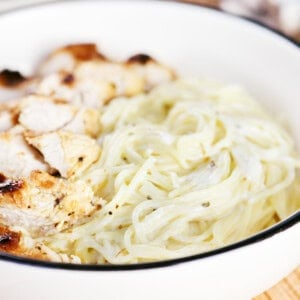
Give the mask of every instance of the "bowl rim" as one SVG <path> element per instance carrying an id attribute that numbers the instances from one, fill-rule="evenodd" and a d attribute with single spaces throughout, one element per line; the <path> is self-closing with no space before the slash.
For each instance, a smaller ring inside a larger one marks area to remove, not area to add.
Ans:
<path id="1" fill-rule="evenodd" d="M 286 230 L 300 222 L 300 211 L 298 210 L 290 216 L 282 221 L 258 233 L 247 238 L 229 245 L 202 253 L 180 258 L 152 262 L 131 264 L 101 264 L 97 265 L 93 264 L 78 264 L 55 262 L 34 259 L 15 255 L 0 251 L 0 261 L 14 262 L 23 265 L 27 265 L 46 268 L 66 270 L 89 271 L 122 271 L 135 270 L 154 269 L 171 266 L 183 263 L 202 259 L 225 253 L 250 245 L 255 244 L 266 239 L 268 239 L 277 234 Z M 270 32 L 272 32 L 290 44 L 294 45 L 300 52 L 300 43 L 298 43 L 277 30 L 269 27 L 258 21 L 242 16 L 238 16 L 228 12 L 218 10 L 217 8 L 211 7 L 207 7 L 191 2 L 181 2 L 178 0 L 151 0 L 147 3 L 164 3 L 164 5 L 179 6 L 193 6 L 197 9 L 214 11 L 215 14 L 226 15 L 232 18 L 238 19 L 244 22 L 252 23 L 259 29 L 263 28 Z M 10 9 L 0 12 L 0 16 L 12 14 L 16 12 L 30 10 L 36 8 L 50 6 L 63 5 L 67 3 L 74 3 L 83 2 L 83 0 L 56 0 L 48 2 L 34 3 L 27 5 Z M 128 0 L 124 1 L 118 0 L 114 0 L 114 2 L 128 3 L 141 2 L 137 0 Z M 87 2 L 97 2 L 97 0 L 88 0 Z"/>

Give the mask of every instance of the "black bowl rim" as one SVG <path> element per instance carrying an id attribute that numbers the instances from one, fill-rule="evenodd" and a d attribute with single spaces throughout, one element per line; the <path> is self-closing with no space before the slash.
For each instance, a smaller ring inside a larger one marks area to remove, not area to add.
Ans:
<path id="1" fill-rule="evenodd" d="M 0 260 L 10 262 L 17 263 L 23 265 L 27 265 L 45 268 L 68 270 L 87 271 L 122 271 L 135 270 L 154 269 L 176 265 L 182 263 L 189 262 L 221 254 L 244 247 L 249 245 L 254 244 L 269 238 L 295 225 L 300 222 L 300 211 L 297 211 L 286 219 L 274 225 L 269 228 L 250 237 L 224 247 L 199 254 L 173 259 L 154 262 L 133 264 L 119 264 L 105 265 L 83 264 L 77 264 L 54 262 L 38 260 L 14 255 L 0 251 Z M 300 49 L 300 44 L 276 30 L 268 27 L 260 22 L 243 16 L 239 16 L 210 7 L 206 7 L 193 3 L 183 3 L 178 1 L 160 0 L 151 0 L 154 2 L 167 2 L 171 5 L 177 5 L 188 6 L 193 5 L 201 9 L 212 10 L 222 15 L 227 15 L 253 24 L 259 27 L 262 27 L 280 36 L 285 40 L 294 45 Z M 50 2 L 35 3 L 21 7 L 10 9 L 0 13 L 0 16 L 10 14 L 18 11 L 29 10 L 36 7 L 42 7 L 60 4 L 68 2 L 79 2 L 83 0 L 55 0 Z M 140 2 L 136 0 L 131 0 L 127 2 Z M 88 0 L 92 2 L 96 0 Z"/>

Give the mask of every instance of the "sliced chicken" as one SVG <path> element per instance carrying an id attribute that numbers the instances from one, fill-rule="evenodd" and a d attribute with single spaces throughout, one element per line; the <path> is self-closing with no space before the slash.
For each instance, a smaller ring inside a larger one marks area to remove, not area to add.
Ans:
<path id="1" fill-rule="evenodd" d="M 53 73 L 48 76 L 44 77 L 37 86 L 36 93 L 43 95 L 52 96 L 59 98 L 64 99 L 70 103 L 79 106 L 83 106 L 93 108 L 98 108 L 102 106 L 107 100 L 111 99 L 116 96 L 115 90 L 115 86 L 110 82 L 101 80 L 88 76 L 85 78 L 78 78 L 73 74 L 74 79 L 72 83 L 65 83 L 65 76 L 71 76 L 64 73 Z"/>
<path id="2" fill-rule="evenodd" d="M 82 263 L 79 257 L 72 255 L 60 254 L 55 252 L 41 242 L 39 242 L 31 238 L 29 234 L 22 229 L 20 232 L 20 227 L 16 226 L 9 227 L 4 225 L 0 223 L 0 252 L 7 252 L 16 255 L 30 258 L 34 259 L 68 263 Z"/>
<path id="3" fill-rule="evenodd" d="M 159 63 L 155 60 L 149 56 L 144 54 L 138 54 L 133 56 L 128 59 L 127 64 L 131 70 L 133 70 L 143 78 L 144 78 L 146 85 L 144 90 L 149 90 L 157 85 L 165 83 L 174 80 L 176 77 L 175 72 L 170 68 L 166 66 Z"/>
<path id="4" fill-rule="evenodd" d="M 101 107 L 116 97 L 123 96 L 129 97 L 146 92 L 157 85 L 175 79 L 174 71 L 144 54 L 135 55 L 124 62 L 114 62 L 107 59 L 97 51 L 96 44 L 80 44 L 67 46 L 56 50 L 38 68 L 36 77 L 25 78 L 19 72 L 6 70 L 0 72 L 0 100 L 18 96 L 19 100 L 0 105 L 0 250 L 37 259 L 68 262 L 80 262 L 79 258 L 59 254 L 50 249 L 36 238 L 49 236 L 64 230 L 71 230 L 72 226 L 83 223 L 101 207 L 91 187 L 79 179 L 81 174 L 100 158 L 101 150 L 96 140 L 101 132 L 100 113 Z M 62 177 L 53 176 L 54 171 Z"/>
<path id="5" fill-rule="evenodd" d="M 20 114 L 19 119 L 20 124 L 34 135 L 45 133 L 62 129 L 76 133 L 82 134 L 86 134 L 92 137 L 98 137 L 101 131 L 101 125 L 98 110 L 87 108 L 81 108 L 68 104 L 64 101 L 49 97 L 37 95 L 33 95 L 23 98 L 19 105 Z"/>
<path id="6" fill-rule="evenodd" d="M 120 63 L 113 62 L 97 61 L 90 61 L 83 63 L 79 64 L 74 73 L 76 78 L 80 81 L 84 81 L 88 79 L 94 79 L 88 83 L 92 85 L 102 82 L 106 82 L 112 85 L 114 89 L 114 93 L 112 96 L 108 95 L 105 100 L 109 100 L 114 97 L 121 96 L 131 96 L 135 95 L 144 91 L 145 83 L 144 78 L 137 73 L 138 72 L 133 71 L 124 64 Z"/>
<path id="7" fill-rule="evenodd" d="M 24 236 L 23 233 L 17 230 L 10 229 L 9 227 L 2 224 L 0 224 L 0 251 L 4 252 L 8 252 L 12 254 L 17 255 L 25 256 L 38 259 L 47 259 L 48 255 L 43 251 L 41 246 L 36 244 L 31 240 L 29 244 L 27 240 Z"/>
<path id="8" fill-rule="evenodd" d="M 85 216 L 87 217 L 99 208 L 93 201 L 93 192 L 91 188 L 80 181 L 72 182 L 52 176 L 45 172 L 39 171 L 33 171 L 28 178 L 20 179 L 7 179 L 2 176 L 2 183 L 0 183 L 0 222 L 7 226 L 20 226 L 28 231 L 33 236 L 41 236 L 54 233 L 68 228 L 73 225 L 83 221 Z"/>
<path id="9" fill-rule="evenodd" d="M 90 138 L 87 136 L 64 131 L 56 131 L 56 132 L 44 134 L 39 136 L 27 136 L 26 139 L 30 144 L 40 151 L 44 157 L 45 161 L 54 169 L 58 171 L 62 177 L 68 178 L 74 175 L 79 175 L 98 159 L 100 155 L 100 149 L 95 140 Z"/>
<path id="10" fill-rule="evenodd" d="M 73 71 L 76 65 L 80 62 L 92 60 L 103 60 L 105 59 L 103 55 L 99 53 L 95 44 L 73 44 L 75 45 L 70 45 L 57 49 L 46 58 L 42 63 L 38 69 L 38 74 L 43 76 L 62 71 L 71 72 Z"/>
<path id="11" fill-rule="evenodd" d="M 21 101 L 20 108 L 20 112 L 19 121 L 23 126 L 25 128 L 34 132 L 40 133 L 53 131 L 62 128 L 70 122 L 74 117 L 77 109 L 63 102 L 43 96 L 32 95 L 25 98 Z"/>
<path id="12" fill-rule="evenodd" d="M 23 136 L 23 129 L 19 126 L 15 126 L 12 130 L 5 132 L 0 132 L 0 173 L 8 177 L 18 178 L 22 177 L 26 177 L 34 170 L 41 170 L 45 171 L 49 169 L 48 165 L 44 163 L 41 155 L 32 147 L 27 144 Z"/>
<path id="13" fill-rule="evenodd" d="M 100 107 L 112 99 L 119 96 L 133 96 L 146 91 L 159 84 L 175 79 L 175 73 L 170 68 L 159 63 L 147 55 L 142 54 L 136 55 L 130 58 L 125 62 L 113 62 L 106 59 L 98 53 L 95 45 L 91 44 L 85 45 L 74 45 L 56 50 L 45 62 L 40 69 L 40 73 L 45 75 L 37 86 L 36 92 L 40 94 L 54 96 L 65 99 L 70 102 L 77 105 L 80 104 L 90 107 Z"/>
<path id="14" fill-rule="evenodd" d="M 83 134 L 87 135 L 93 138 L 98 138 L 102 130 L 102 125 L 100 119 L 100 115 L 99 110 L 94 109 L 90 108 L 82 108 L 77 111 L 77 112 L 73 119 L 63 128 L 65 131 L 69 131 L 74 133 Z"/>

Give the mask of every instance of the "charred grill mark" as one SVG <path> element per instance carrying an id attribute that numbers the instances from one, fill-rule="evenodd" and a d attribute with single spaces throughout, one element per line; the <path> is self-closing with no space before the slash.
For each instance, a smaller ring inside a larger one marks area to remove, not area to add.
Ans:
<path id="1" fill-rule="evenodd" d="M 56 198 L 54 202 L 54 207 L 58 206 L 60 203 L 62 199 L 61 196 L 60 198 Z"/>
<path id="2" fill-rule="evenodd" d="M 19 111 L 16 110 L 18 109 L 13 109 L 11 112 L 11 120 L 12 124 L 17 125 L 19 121 L 19 113 L 20 115 Z"/>
<path id="3" fill-rule="evenodd" d="M 11 231 L 6 227 L 4 227 L 0 226 L 0 250 L 9 252 L 17 249 L 19 245 L 20 237 L 20 233 Z"/>
<path id="4" fill-rule="evenodd" d="M 61 177 L 59 172 L 58 171 L 53 169 L 53 171 L 52 169 L 50 173 L 53 177 L 60 178 Z"/>
<path id="5" fill-rule="evenodd" d="M 5 181 L 0 184 L 0 194 L 9 193 L 15 192 L 19 190 L 24 186 L 24 182 L 21 180 L 8 180 L 10 181 Z"/>
<path id="6" fill-rule="evenodd" d="M 55 98 L 54 100 L 53 98 L 53 102 L 56 104 L 68 104 L 69 102 L 64 99 L 59 98 Z"/>
<path id="7" fill-rule="evenodd" d="M 55 183 L 54 182 L 49 180 L 44 180 L 46 181 L 42 181 L 40 184 L 40 186 L 46 189 L 49 189 L 53 187 Z"/>
<path id="8" fill-rule="evenodd" d="M 98 53 L 96 45 L 91 43 L 86 43 L 88 44 L 80 44 L 70 45 L 65 48 L 65 50 L 69 51 L 73 56 L 76 59 L 80 61 L 86 61 L 99 58 L 104 60 L 104 56 L 99 53 Z"/>
<path id="9" fill-rule="evenodd" d="M 149 55 L 143 54 L 139 54 L 135 55 L 131 57 L 127 60 L 127 63 L 136 63 L 144 65 L 151 61 L 153 61 L 153 60 Z"/>
<path id="10" fill-rule="evenodd" d="M 74 82 L 75 78 L 73 74 L 67 74 L 67 76 L 66 74 L 62 80 L 62 83 L 66 85 L 72 85 Z"/>
<path id="11" fill-rule="evenodd" d="M 18 71 L 16 71 L 5 69 L 0 72 L 0 85 L 1 85 L 5 87 L 15 87 L 25 81 L 27 79 Z"/>
<path id="12" fill-rule="evenodd" d="M 6 176 L 0 173 L 0 183 L 2 183 L 6 181 L 8 179 L 5 177 Z"/>

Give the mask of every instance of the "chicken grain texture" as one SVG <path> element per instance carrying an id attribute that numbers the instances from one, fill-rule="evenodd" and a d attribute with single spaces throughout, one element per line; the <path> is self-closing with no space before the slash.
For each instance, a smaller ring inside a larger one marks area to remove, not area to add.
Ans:
<path id="1" fill-rule="evenodd" d="M 8 131 L 0 132 L 0 173 L 9 178 L 23 178 L 29 176 L 32 171 L 36 170 L 49 171 L 48 163 L 44 163 L 42 156 L 32 147 L 25 141 L 23 134 L 23 130 L 21 126 L 17 126 Z"/>
<path id="2" fill-rule="evenodd" d="M 76 112 L 75 108 L 65 103 L 53 100 L 51 98 L 42 96 L 33 95 L 25 98 L 21 101 L 20 105 L 20 110 L 19 121 L 22 126 L 28 130 L 37 133 L 41 133 L 53 131 L 63 128 L 67 124 L 74 118 Z"/>
<path id="3" fill-rule="evenodd" d="M 99 110 L 91 108 L 87 108 L 83 107 L 78 109 L 74 117 L 63 129 L 74 133 L 83 134 L 87 135 L 95 139 L 98 138 L 101 133 L 102 129 L 102 125 L 100 120 L 99 111 Z"/>
<path id="4" fill-rule="evenodd" d="M 75 224 L 83 221 L 86 216 L 94 212 L 97 208 L 96 203 L 94 203 L 93 192 L 91 188 L 79 180 L 73 182 L 52 176 L 45 172 L 39 171 L 33 171 L 28 178 L 18 180 L 18 187 L 10 190 L 3 188 L 15 184 L 15 180 L 8 179 L 0 185 L 0 222 L 8 226 L 20 226 L 26 230 L 33 236 L 42 236 L 66 229 Z"/>
<path id="5" fill-rule="evenodd" d="M 32 95 L 23 98 L 20 102 L 19 107 L 20 114 L 19 115 L 19 122 L 26 130 L 30 131 L 32 135 L 36 135 L 63 129 L 75 133 L 88 135 L 95 138 L 101 133 L 101 125 L 99 115 L 99 111 L 91 108 L 82 108 L 68 104 L 65 100 L 57 99 L 52 97 L 36 95 Z"/>
<path id="6" fill-rule="evenodd" d="M 27 142 L 38 150 L 43 156 L 45 160 L 51 167 L 59 172 L 62 177 L 68 178 L 74 175 L 78 176 L 98 159 L 100 155 L 100 148 L 94 139 L 92 139 L 85 135 L 76 134 L 66 131 L 55 131 L 57 132 L 48 133 L 33 137 L 29 136 L 26 137 Z"/>

